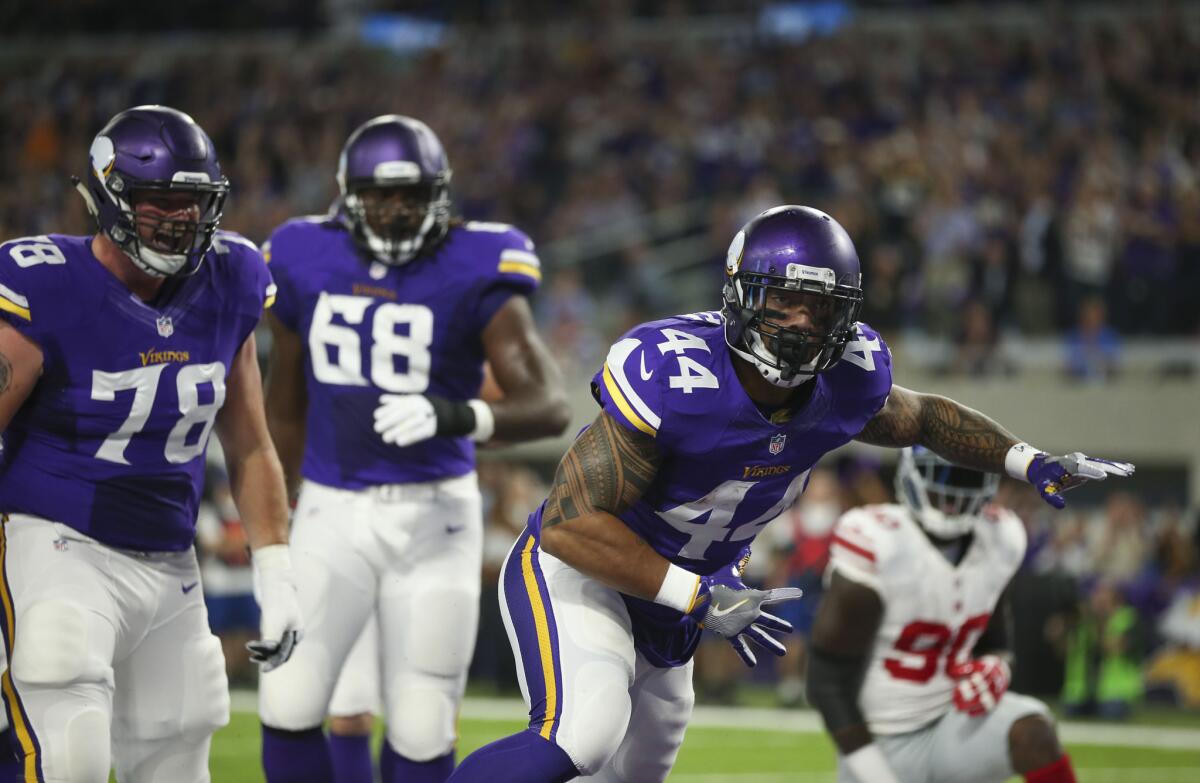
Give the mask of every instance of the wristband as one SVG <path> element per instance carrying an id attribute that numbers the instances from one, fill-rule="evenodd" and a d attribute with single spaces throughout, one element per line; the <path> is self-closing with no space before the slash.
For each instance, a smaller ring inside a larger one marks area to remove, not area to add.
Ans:
<path id="1" fill-rule="evenodd" d="M 900 783 L 895 775 L 882 752 L 875 743 L 870 743 L 842 757 L 846 766 L 860 783 Z"/>
<path id="2" fill-rule="evenodd" d="M 1005 469 L 1008 475 L 1018 480 L 1028 482 L 1028 469 L 1034 458 L 1040 454 L 1044 453 L 1029 444 L 1021 442 L 1011 447 L 1005 457 Z"/>
<path id="3" fill-rule="evenodd" d="M 684 614 L 690 613 L 694 607 L 694 602 L 700 586 L 700 577 L 693 573 L 674 564 L 670 564 L 661 586 L 654 599 L 654 603 L 670 607 Z"/>
<path id="4" fill-rule="evenodd" d="M 290 553 L 288 544 L 275 544 L 259 548 L 252 551 L 252 562 L 256 570 L 260 572 L 269 571 L 287 571 L 291 569 Z"/>
<path id="5" fill-rule="evenodd" d="M 467 434 L 474 442 L 487 442 L 492 436 L 495 429 L 495 420 L 494 413 L 489 404 L 480 399 L 471 399 L 466 404 L 474 411 L 475 417 L 474 429 Z"/>

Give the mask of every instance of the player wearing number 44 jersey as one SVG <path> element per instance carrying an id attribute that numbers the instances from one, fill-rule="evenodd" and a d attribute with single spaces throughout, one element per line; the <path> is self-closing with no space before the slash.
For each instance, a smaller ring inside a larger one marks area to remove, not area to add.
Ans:
<path id="1" fill-rule="evenodd" d="M 842 755 L 839 764 L 839 783 L 1000 783 L 1017 773 L 1036 783 L 1074 783 L 1073 772 L 1043 703 L 1008 691 L 1007 608 L 1000 596 L 1024 557 L 1026 544 L 1023 523 L 1012 513 L 988 503 L 998 484 L 998 476 L 955 466 L 920 447 L 902 451 L 895 483 L 900 504 L 869 506 L 846 513 L 835 527 L 828 578 L 831 582 L 816 616 L 808 681 L 809 698 L 820 711 Z"/>
<path id="2" fill-rule="evenodd" d="M 264 766 L 269 783 L 323 783 L 337 774 L 338 783 L 369 783 L 373 778 L 367 749 L 371 712 L 381 693 L 387 728 L 380 761 L 384 783 L 443 783 L 454 765 L 455 724 L 477 627 L 483 528 L 481 498 L 474 472 L 474 444 L 494 438 L 509 442 L 561 433 L 568 419 L 557 370 L 534 329 L 527 298 L 541 281 L 539 262 L 529 238 L 512 226 L 452 220 L 447 187 L 451 173 L 440 143 L 429 127 L 408 117 L 389 115 L 369 121 L 350 135 L 337 168 L 342 196 L 331 216 L 290 221 L 274 232 L 267 252 L 280 293 L 270 321 L 275 339 L 268 382 L 270 423 L 291 487 L 303 482 L 291 529 L 302 606 L 308 620 L 305 643 L 287 667 L 262 677 L 260 689 Z M 479 399 L 485 359 L 504 397 L 490 404 Z M 320 730 L 328 710 L 338 717 L 331 746 Z M 353 716 L 362 717 L 364 733 L 355 734 Z"/>
<path id="3" fill-rule="evenodd" d="M 949 399 L 909 391 L 892 383 L 890 353 L 878 334 L 857 319 L 863 295 L 858 257 L 848 234 L 829 216 L 808 207 L 780 206 L 758 215 L 735 236 L 727 254 L 723 309 L 640 325 L 614 344 L 592 385 L 602 411 L 565 454 L 548 497 L 511 553 L 502 577 L 503 605 L 531 718 L 528 729 L 469 755 L 451 778 L 454 783 L 549 783 L 587 775 L 604 782 L 651 783 L 667 779 L 692 708 L 691 661 L 702 627 L 727 638 L 749 666 L 755 663 L 751 642 L 777 655 L 785 649 L 768 631 L 787 632 L 791 626 L 768 612 L 771 603 L 797 599 L 799 590 L 747 590 L 735 567 L 759 531 L 802 493 L 808 473 L 825 453 L 851 440 L 898 447 L 921 444 L 954 461 L 996 473 L 1008 469 L 1035 483 L 1046 498 L 1061 504 L 1060 491 L 1084 479 L 1132 471 L 1131 466 L 1073 457 L 1053 459 L 1020 443 L 988 418 Z"/>
<path id="4" fill-rule="evenodd" d="M 0 563 L 0 618 L 10 666 L 2 681 L 3 696 L 20 752 L 20 781 L 61 783 L 105 783 L 113 765 L 121 782 L 208 781 L 208 749 L 213 731 L 228 721 L 229 699 L 220 644 L 210 633 L 192 544 L 209 434 L 215 428 L 223 447 L 237 504 L 253 549 L 264 641 L 253 643 L 255 656 L 268 668 L 286 661 L 300 634 L 300 619 L 288 564 L 286 499 L 282 471 L 267 433 L 253 331 L 275 291 L 262 256 L 251 242 L 217 228 L 227 188 L 209 138 L 188 116 L 167 107 L 142 106 L 118 114 L 94 137 L 89 173 L 78 187 L 101 230 L 93 237 L 37 236 L 0 244 L 0 426 L 5 440 L 0 475 Z"/>

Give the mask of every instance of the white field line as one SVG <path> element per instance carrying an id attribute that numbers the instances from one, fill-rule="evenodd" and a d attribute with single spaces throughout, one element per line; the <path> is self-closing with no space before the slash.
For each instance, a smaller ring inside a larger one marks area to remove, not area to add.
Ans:
<path id="1" fill-rule="evenodd" d="M 1081 783 L 1128 783 L 1133 780 L 1139 783 L 1195 783 L 1200 772 L 1200 768 L 1175 768 L 1153 767 L 1149 768 L 1080 768 L 1075 770 Z M 794 773 L 679 773 L 670 775 L 669 783 L 799 783 L 836 783 L 836 772 L 798 772 Z"/>
<path id="2" fill-rule="evenodd" d="M 1200 729 L 1070 722 L 1059 723 L 1060 737 L 1068 744 L 1191 750 L 1200 749 Z M 701 706 L 696 708 L 689 725 L 698 727 L 759 730 L 777 732 L 818 733 L 822 728 L 818 715 L 812 710 L 779 710 L 756 708 Z M 521 720 L 527 716 L 526 706 L 519 699 L 469 698 L 463 704 L 462 717 L 484 721 Z M 257 697 L 254 691 L 239 690 L 232 694 L 232 709 L 241 712 L 256 711 Z M 768 783 L 772 778 L 753 778 L 757 782 Z M 1129 779 L 1142 780 L 1128 777 L 1118 783 L 1127 783 Z M 1200 780 L 1199 776 L 1189 780 Z M 693 778 L 699 782 L 704 778 Z"/>

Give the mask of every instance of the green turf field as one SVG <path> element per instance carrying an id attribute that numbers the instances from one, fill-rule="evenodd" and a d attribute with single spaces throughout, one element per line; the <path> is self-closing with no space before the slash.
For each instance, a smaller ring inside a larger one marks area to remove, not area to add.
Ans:
<path id="1" fill-rule="evenodd" d="M 690 728 L 671 780 L 676 783 L 834 783 L 834 751 L 822 734 L 755 730 L 735 730 L 703 726 Z M 1200 780 L 1200 740 L 1189 750 L 1069 744 L 1081 783 L 1195 783 Z M 263 779 L 258 762 L 258 724 L 252 713 L 236 712 L 230 725 L 215 736 L 211 759 L 213 783 L 261 783 Z M 465 718 L 460 725 L 462 736 L 461 751 L 465 753 L 489 741 L 522 728 L 521 722 Z"/>

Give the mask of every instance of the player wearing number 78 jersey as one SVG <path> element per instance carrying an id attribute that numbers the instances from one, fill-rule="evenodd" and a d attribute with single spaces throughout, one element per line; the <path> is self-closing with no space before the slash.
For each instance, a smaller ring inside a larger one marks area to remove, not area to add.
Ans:
<path id="1" fill-rule="evenodd" d="M 213 731 L 228 721 L 229 698 L 220 643 L 209 630 L 193 542 L 209 435 L 215 429 L 221 441 L 239 511 L 251 543 L 264 640 L 254 644 L 265 669 L 284 663 L 302 631 L 286 545 L 287 508 L 282 473 L 267 432 L 253 331 L 275 290 L 259 249 L 236 234 L 216 230 L 228 188 L 210 139 L 189 116 L 164 106 L 139 106 L 116 115 L 92 141 L 88 176 L 78 186 L 100 229 L 94 236 L 36 236 L 0 244 L 0 425 L 5 440 L 0 473 L 0 563 L 0 619 L 10 664 L 1 687 L 21 755 L 22 782 L 105 783 L 113 765 L 121 782 L 208 781 L 208 749 Z"/>
<path id="2" fill-rule="evenodd" d="M 896 477 L 898 504 L 868 506 L 845 513 L 835 527 L 827 578 L 830 583 L 814 622 L 807 690 L 840 750 L 838 783 L 940 783 L 1000 783 L 1016 773 L 1038 783 L 1072 783 L 1076 779 L 1043 703 L 1008 691 L 1008 608 L 1001 595 L 1025 556 L 1026 538 L 1023 523 L 1010 511 L 988 503 L 998 487 L 998 476 L 956 466 L 920 446 L 902 451 Z"/>
<path id="3" fill-rule="evenodd" d="M 809 207 L 781 206 L 759 214 L 735 236 L 727 254 L 723 311 L 676 317 L 637 326 L 613 345 L 592 386 L 602 411 L 565 454 L 546 502 L 534 513 L 503 570 L 503 604 L 531 719 L 527 730 L 487 746 L 468 757 L 451 778 L 452 783 L 554 783 L 584 775 L 609 783 L 653 783 L 667 779 L 692 707 L 691 661 L 702 627 L 728 639 L 747 663 L 753 666 L 755 646 L 780 655 L 785 648 L 768 633 L 791 628 L 769 612 L 772 602 L 797 599 L 797 590 L 747 590 L 732 570 L 760 530 L 789 506 L 803 490 L 808 472 L 824 454 L 854 439 L 889 446 L 920 445 L 993 473 L 1005 470 L 1007 454 L 1021 444 L 988 418 L 955 402 L 892 385 L 890 351 L 876 332 L 857 319 L 863 296 L 859 261 L 850 237 L 830 216 Z M 1020 449 L 1010 463 L 1033 478 L 1048 472 L 1043 491 L 1053 495 L 1072 483 L 1062 463 Z"/>

